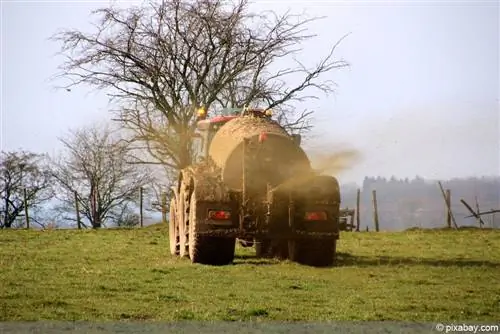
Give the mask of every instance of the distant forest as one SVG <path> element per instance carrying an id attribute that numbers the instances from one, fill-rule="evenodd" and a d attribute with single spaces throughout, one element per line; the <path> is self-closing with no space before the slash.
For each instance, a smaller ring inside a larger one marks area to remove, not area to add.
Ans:
<path id="1" fill-rule="evenodd" d="M 374 230 L 372 195 L 372 190 L 376 190 L 380 231 L 393 231 L 406 229 L 411 227 L 432 228 L 446 226 L 446 205 L 437 180 L 426 180 L 418 176 L 413 179 L 397 179 L 393 177 L 389 179 L 378 177 L 365 177 L 361 188 L 360 213 L 360 229 L 365 230 L 368 225 L 370 231 Z M 479 178 L 464 178 L 441 181 L 444 189 L 450 189 L 451 195 L 451 207 L 458 226 L 478 226 L 475 217 L 465 218 L 471 214 L 459 200 L 463 199 L 476 211 L 476 196 L 481 212 L 500 208 L 500 177 L 481 177 Z M 341 186 L 342 202 L 342 208 L 356 209 L 356 195 L 358 187 L 356 184 L 345 184 Z M 481 216 L 486 227 L 492 228 L 500 228 L 500 213 Z"/>

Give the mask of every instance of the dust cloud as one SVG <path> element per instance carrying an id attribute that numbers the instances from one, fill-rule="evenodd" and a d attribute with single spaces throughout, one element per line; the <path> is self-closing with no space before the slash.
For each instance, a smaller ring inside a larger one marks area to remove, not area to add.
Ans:
<path id="1" fill-rule="evenodd" d="M 349 170 L 353 168 L 362 161 L 362 153 L 360 150 L 352 149 L 340 149 L 335 151 L 329 152 L 309 152 L 309 156 L 311 163 L 313 169 L 318 173 L 322 174 L 326 174 L 335 176 L 345 171 Z"/>
<path id="2" fill-rule="evenodd" d="M 289 189 L 308 182 L 319 174 L 336 176 L 344 171 L 351 169 L 362 160 L 362 155 L 360 151 L 352 148 L 339 148 L 327 152 L 323 151 L 319 152 L 305 152 L 308 154 L 313 170 L 297 170 L 293 177 L 273 188 L 272 191 L 275 191 L 279 189 Z M 333 147 L 333 145 L 329 145 L 328 147 Z"/>
<path id="3" fill-rule="evenodd" d="M 344 142 L 358 150 L 362 155 L 362 160 L 340 171 L 341 178 L 346 181 L 360 183 L 365 176 L 382 177 L 412 178 L 418 176 L 430 179 L 447 179 L 455 177 L 463 177 L 487 175 L 499 175 L 500 165 L 500 140 L 499 105 L 492 103 L 479 104 L 470 102 L 447 105 L 418 106 L 391 110 L 376 111 L 346 117 L 342 116 L 332 116 L 329 122 L 323 122 L 327 128 L 308 145 L 321 154 L 321 149 L 330 147 L 321 141 Z M 315 164 L 317 159 L 311 149 L 305 148 Z"/>

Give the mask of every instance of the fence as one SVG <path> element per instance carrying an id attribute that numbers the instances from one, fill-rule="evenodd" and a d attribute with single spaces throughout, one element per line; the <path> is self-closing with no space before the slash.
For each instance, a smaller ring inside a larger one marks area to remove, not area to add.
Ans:
<path id="1" fill-rule="evenodd" d="M 393 201 L 380 201 L 377 197 L 377 190 L 372 189 L 370 193 L 370 200 L 362 201 L 363 191 L 358 188 L 356 192 L 355 209 L 346 208 L 341 210 L 340 224 L 343 226 L 342 230 L 357 231 L 373 229 L 375 231 L 401 229 L 413 227 L 430 228 L 440 227 L 457 228 L 464 225 L 476 225 L 480 227 L 498 228 L 495 213 L 500 213 L 500 209 L 491 209 L 480 212 L 480 204 L 477 197 L 475 197 L 475 209 L 463 198 L 459 198 L 458 202 L 453 203 L 451 190 L 443 187 L 442 182 L 437 182 L 444 202 L 438 205 L 434 199 L 429 203 L 424 203 L 417 207 L 412 207 Z M 139 217 L 137 225 L 144 228 L 144 191 L 141 186 L 138 193 L 139 209 Z M 161 222 L 166 224 L 168 211 L 167 194 L 163 191 L 159 204 L 161 212 Z M 76 224 L 78 229 L 82 229 L 81 211 L 79 205 L 78 193 L 74 191 Z M 31 224 L 29 212 L 29 204 L 27 200 L 26 189 L 24 189 L 24 218 L 25 226 L 28 230 Z M 97 203 L 96 197 L 92 196 L 90 206 L 96 211 Z M 462 219 L 457 223 L 457 216 Z M 361 228 L 362 224 L 366 228 Z"/>
<path id="2" fill-rule="evenodd" d="M 444 189 L 440 181 L 438 183 L 438 193 L 441 192 L 442 202 L 438 201 L 433 197 L 430 199 L 421 201 L 420 205 L 408 205 L 405 198 L 395 199 L 391 198 L 380 201 L 377 190 L 373 189 L 365 192 L 363 201 L 363 191 L 357 188 L 355 201 L 356 209 L 356 219 L 357 231 L 362 230 L 372 230 L 376 231 L 385 230 L 399 230 L 413 227 L 430 228 L 438 228 L 440 227 L 457 229 L 462 226 L 476 226 L 480 228 L 498 228 L 495 213 L 500 213 L 500 209 L 492 209 L 484 211 L 480 211 L 480 204 L 476 195 L 474 209 L 465 199 L 459 196 L 452 198 L 452 191 L 449 189 Z M 350 206 L 353 204 L 354 200 L 343 201 Z M 488 204 L 495 205 L 495 203 L 489 203 Z"/>

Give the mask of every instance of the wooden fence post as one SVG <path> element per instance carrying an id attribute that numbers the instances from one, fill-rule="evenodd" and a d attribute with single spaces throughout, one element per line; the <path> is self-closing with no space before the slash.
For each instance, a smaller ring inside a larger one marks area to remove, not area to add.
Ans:
<path id="1" fill-rule="evenodd" d="M 360 190 L 358 187 L 357 192 L 356 209 L 356 231 L 359 232 L 360 230 Z"/>
<path id="2" fill-rule="evenodd" d="M 372 195 L 373 207 L 374 211 L 373 215 L 375 227 L 375 231 L 378 232 L 379 232 L 379 225 L 378 210 L 377 205 L 376 190 L 372 190 Z"/>
<path id="3" fill-rule="evenodd" d="M 80 218 L 79 207 L 78 196 L 77 191 L 74 191 L 75 205 L 76 215 L 77 223 L 77 227 L 80 231 L 81 227 L 81 223 Z"/>
<path id="4" fill-rule="evenodd" d="M 446 189 L 446 195 L 445 204 L 447 208 L 451 208 L 451 191 L 450 189 Z M 451 214 L 451 209 L 448 209 L 447 212 L 447 220 L 446 218 L 447 223 L 447 227 L 449 228 L 453 227 L 451 225 L 452 221 Z"/>
<path id="5" fill-rule="evenodd" d="M 25 213 L 26 227 L 28 229 L 30 228 L 29 213 L 28 207 L 27 196 L 26 188 L 23 189 L 24 201 L 24 209 Z"/>
<path id="6" fill-rule="evenodd" d="M 439 186 L 447 208 L 447 215 L 448 213 L 447 220 L 447 224 L 449 228 L 451 228 L 451 224 L 450 220 L 453 221 L 454 225 L 455 228 L 458 229 L 458 225 L 457 225 L 453 214 L 451 208 L 451 192 L 448 188 L 445 194 L 445 192 L 441 182 L 437 181 Z"/>
<path id="7" fill-rule="evenodd" d="M 167 210 L 167 196 L 166 192 L 162 192 L 161 197 L 161 201 L 162 219 L 162 223 L 167 223 L 167 214 L 166 216 Z"/>
<path id="8" fill-rule="evenodd" d="M 143 187 L 140 187 L 139 191 L 140 203 L 140 223 L 141 229 L 143 226 Z"/>

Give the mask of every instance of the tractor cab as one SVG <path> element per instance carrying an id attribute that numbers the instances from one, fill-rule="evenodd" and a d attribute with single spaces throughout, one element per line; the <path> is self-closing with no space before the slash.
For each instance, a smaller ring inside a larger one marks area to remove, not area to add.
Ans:
<path id="1" fill-rule="evenodd" d="M 251 115 L 255 117 L 263 117 L 270 118 L 272 115 L 271 110 L 242 108 L 227 108 L 222 110 L 218 115 L 208 119 L 206 109 L 200 108 L 197 114 L 197 124 L 196 131 L 194 135 L 193 150 L 195 161 L 199 162 L 207 157 L 210 144 L 216 132 L 225 124 L 232 119 L 243 116 Z"/>

